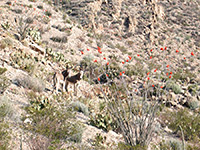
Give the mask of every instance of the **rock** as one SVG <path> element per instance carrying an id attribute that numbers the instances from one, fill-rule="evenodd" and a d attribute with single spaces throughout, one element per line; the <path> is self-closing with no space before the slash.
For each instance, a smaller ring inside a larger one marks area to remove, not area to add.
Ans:
<path id="1" fill-rule="evenodd" d="M 165 132 L 172 133 L 173 131 L 172 130 L 168 128 L 168 127 L 167 125 L 164 129 Z"/>
<path id="2" fill-rule="evenodd" d="M 24 120 L 24 123 L 30 123 L 31 125 L 32 121 L 28 118 Z"/>
<path id="3" fill-rule="evenodd" d="M 187 84 L 188 83 L 190 83 L 190 78 L 188 76 L 186 79 Z"/>

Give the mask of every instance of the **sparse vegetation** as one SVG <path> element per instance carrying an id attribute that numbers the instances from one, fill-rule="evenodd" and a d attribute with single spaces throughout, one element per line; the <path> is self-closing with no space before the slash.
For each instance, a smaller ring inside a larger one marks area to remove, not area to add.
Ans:
<path id="1" fill-rule="evenodd" d="M 4 119 L 8 113 L 10 113 L 11 110 L 10 109 L 8 105 L 8 104 L 3 102 L 3 97 L 1 97 L 0 100 L 1 100 L 0 103 L 0 149 L 3 150 L 7 150 L 9 146 L 10 136 L 9 125 L 7 122 L 6 123 Z"/>
<path id="2" fill-rule="evenodd" d="M 4 92 L 10 84 L 10 82 L 8 78 L 3 75 L 0 75 L 0 94 L 4 93 Z"/>
<path id="3" fill-rule="evenodd" d="M 17 85 L 19 86 L 23 86 L 25 88 L 30 89 L 36 92 L 40 92 L 44 91 L 45 87 L 45 86 L 44 82 L 40 79 L 35 78 L 30 76 L 25 76 L 21 75 L 23 76 L 19 76 L 15 78 L 12 82 Z"/>
<path id="4" fill-rule="evenodd" d="M 53 145 L 53 141 L 60 140 L 68 140 L 76 142 L 81 142 L 82 138 L 83 129 L 83 125 L 74 119 L 74 114 L 70 107 L 65 108 L 61 109 L 56 108 L 56 107 L 49 103 L 46 103 L 46 106 L 39 109 L 36 108 L 34 104 L 36 103 L 32 103 L 31 105 L 26 108 L 27 113 L 28 115 L 24 117 L 23 121 L 24 120 L 28 118 L 31 120 L 31 124 L 24 124 L 24 128 L 27 130 L 33 131 L 36 133 L 46 136 L 51 142 Z"/>
<path id="5" fill-rule="evenodd" d="M 200 137 L 200 127 L 199 129 L 200 115 L 198 113 L 194 113 L 192 114 L 186 109 L 182 109 L 184 110 L 179 110 L 178 112 L 174 112 L 168 113 L 167 112 L 163 115 L 162 116 L 163 120 L 165 118 L 168 122 L 168 124 L 167 124 L 174 132 L 175 133 L 181 137 L 180 125 L 183 129 L 183 131 L 185 138 L 185 140 L 190 141 L 195 143 L 195 142 L 199 141 Z"/>
<path id="6" fill-rule="evenodd" d="M 84 104 L 78 101 L 76 101 L 71 104 L 74 109 L 80 112 L 81 112 L 87 116 L 89 115 L 89 111 L 87 106 Z"/>
<path id="7" fill-rule="evenodd" d="M 0 111 L 0 150 L 15 149 L 47 150 L 79 149 L 83 150 L 94 149 L 145 150 L 149 149 L 162 150 L 199 150 L 200 132 L 200 115 L 199 59 L 199 26 L 200 20 L 197 0 L 158 1 L 148 0 L 132 2 L 128 0 L 122 2 L 91 0 L 80 1 L 60 0 L 29 0 L 27 1 L 5 1 L 0 8 L 0 88 Z M 55 72 L 62 71 L 67 64 L 73 75 L 77 71 L 79 66 L 84 72 L 82 80 L 76 84 L 78 94 L 67 92 L 53 93 L 52 78 Z M 16 135 L 10 134 L 11 128 Z M 84 123 L 87 128 L 84 134 Z"/>
<path id="8" fill-rule="evenodd" d="M 13 41 L 9 38 L 4 38 L 6 39 L 2 39 L 0 42 L 0 47 L 1 49 L 5 49 L 7 47 L 12 47 L 13 45 Z"/>
<path id="9" fill-rule="evenodd" d="M 175 94 L 180 94 L 182 90 L 180 86 L 173 81 L 168 81 L 166 84 L 166 88 L 167 90 L 171 89 Z"/>

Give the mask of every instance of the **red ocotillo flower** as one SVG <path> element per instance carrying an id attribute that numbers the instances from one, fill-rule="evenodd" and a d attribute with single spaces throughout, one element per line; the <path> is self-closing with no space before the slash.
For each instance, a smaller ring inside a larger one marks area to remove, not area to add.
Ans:
<path id="1" fill-rule="evenodd" d="M 191 55 L 194 56 L 194 54 L 195 53 L 191 52 Z"/>
<path id="2" fill-rule="evenodd" d="M 152 87 L 155 87 L 155 85 L 152 85 Z"/>
<path id="3" fill-rule="evenodd" d="M 151 73 L 149 72 L 146 74 L 149 75 Z"/>
<path id="4" fill-rule="evenodd" d="M 125 71 L 121 72 L 124 74 L 125 74 Z"/>
<path id="5" fill-rule="evenodd" d="M 122 62 L 123 65 L 125 62 Z"/>
<path id="6" fill-rule="evenodd" d="M 119 75 L 122 76 L 122 72 L 121 71 Z"/>
<path id="7" fill-rule="evenodd" d="M 141 55 L 137 54 L 138 57 Z"/>
<path id="8" fill-rule="evenodd" d="M 172 74 L 172 72 L 169 73 Z"/>
<path id="9" fill-rule="evenodd" d="M 160 50 L 165 50 L 162 48 L 160 48 Z"/>
<path id="10" fill-rule="evenodd" d="M 168 76 L 168 73 L 165 74 Z"/>
<path id="11" fill-rule="evenodd" d="M 98 81 L 100 81 L 100 78 L 98 76 Z"/>
<path id="12" fill-rule="evenodd" d="M 107 65 L 109 65 L 109 62 L 107 62 Z"/>
<path id="13" fill-rule="evenodd" d="M 186 57 L 183 58 L 186 59 Z"/>
<path id="14" fill-rule="evenodd" d="M 132 57 L 130 56 L 128 56 L 131 61 Z"/>
<path id="15" fill-rule="evenodd" d="M 152 52 L 153 50 L 154 49 L 149 50 Z"/>
<path id="16" fill-rule="evenodd" d="M 171 78 L 171 75 L 168 77 Z"/>
<path id="17" fill-rule="evenodd" d="M 163 48 L 166 50 L 167 50 L 167 47 Z"/>
<path id="18" fill-rule="evenodd" d="M 153 71 L 156 72 L 158 70 L 156 69 Z"/>
<path id="19" fill-rule="evenodd" d="M 89 51 L 89 49 L 87 47 L 87 51 Z"/>
<path id="20" fill-rule="evenodd" d="M 149 76 L 147 79 L 150 80 Z"/>
<path id="21" fill-rule="evenodd" d="M 106 60 L 105 56 L 103 59 Z"/>
<path id="22" fill-rule="evenodd" d="M 169 65 L 165 66 L 168 68 L 169 68 Z"/>
<path id="23" fill-rule="evenodd" d="M 84 53 L 82 50 L 81 52 L 82 56 Z"/>
<path id="24" fill-rule="evenodd" d="M 126 62 L 130 61 L 128 60 L 127 58 Z"/>
<path id="25" fill-rule="evenodd" d="M 110 75 L 106 74 L 107 77 L 110 77 L 108 76 Z"/>
<path id="26" fill-rule="evenodd" d="M 180 50 L 176 50 L 176 53 L 180 52 L 178 51 Z"/>
<path id="27" fill-rule="evenodd" d="M 97 47 L 98 51 L 101 51 L 101 48 L 99 46 Z"/>
<path id="28" fill-rule="evenodd" d="M 163 86 L 159 87 L 162 88 L 163 88 Z"/>
<path id="29" fill-rule="evenodd" d="M 150 59 L 152 59 L 152 56 L 150 56 Z"/>
<path id="30" fill-rule="evenodd" d="M 95 62 L 97 62 L 96 58 L 94 61 Z"/>

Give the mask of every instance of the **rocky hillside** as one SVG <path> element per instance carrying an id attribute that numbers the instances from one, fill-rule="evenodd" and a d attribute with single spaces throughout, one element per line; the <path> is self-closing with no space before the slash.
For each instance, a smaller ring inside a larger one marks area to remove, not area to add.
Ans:
<path id="1" fill-rule="evenodd" d="M 9 0 L 0 2 L 0 126 L 0 149 L 26 150 L 47 149 L 147 149 L 178 149 L 198 150 L 200 138 L 200 41 L 200 2 L 195 0 L 63 0 Z M 74 93 L 74 84 L 69 82 L 65 92 L 60 86 L 57 94 L 52 80 L 55 72 L 62 72 L 68 66 L 71 76 L 79 73 L 82 68 L 84 72 L 83 78 L 76 83 L 77 91 Z"/>

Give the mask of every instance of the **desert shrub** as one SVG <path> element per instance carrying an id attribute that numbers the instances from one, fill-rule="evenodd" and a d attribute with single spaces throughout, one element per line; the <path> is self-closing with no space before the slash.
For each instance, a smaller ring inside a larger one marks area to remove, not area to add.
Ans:
<path id="1" fill-rule="evenodd" d="M 0 149 L 3 150 L 7 150 L 9 145 L 8 143 L 9 143 L 10 138 L 9 134 L 10 134 L 9 130 L 9 126 L 7 122 L 4 121 L 4 119 L 10 112 L 11 111 L 9 105 L 6 103 L 2 102 L 4 98 L 2 97 L 1 96 L 0 103 Z"/>
<path id="2" fill-rule="evenodd" d="M 199 86 L 197 84 L 193 84 L 188 86 L 188 90 L 194 97 L 196 95 L 199 89 Z"/>
<path id="3" fill-rule="evenodd" d="M 198 141 L 200 138 L 200 130 L 199 126 L 200 118 L 200 114 L 196 113 L 192 114 L 186 109 L 182 109 L 184 110 L 179 110 L 178 112 L 174 112 L 168 113 L 167 112 L 164 114 L 164 118 L 168 121 L 168 124 L 167 124 L 171 130 L 172 129 L 178 136 L 182 136 L 181 135 L 180 125 L 182 127 L 184 135 L 186 140 L 193 141 Z"/>
<path id="4" fill-rule="evenodd" d="M 175 94 L 180 94 L 182 90 L 182 88 L 177 84 L 173 81 L 170 81 L 166 83 L 166 88 L 167 90 L 171 89 Z"/>
<path id="5" fill-rule="evenodd" d="M 136 63 L 136 65 L 132 66 L 134 65 L 127 65 L 126 67 L 127 69 L 126 74 L 129 76 L 135 75 L 138 76 L 144 76 L 146 71 L 144 69 L 143 65 L 140 63 Z"/>
<path id="6" fill-rule="evenodd" d="M 39 9 L 43 9 L 43 6 L 42 5 L 38 5 L 37 8 Z"/>
<path id="7" fill-rule="evenodd" d="M 7 47 L 12 47 L 13 45 L 13 41 L 9 38 L 4 38 L 6 39 L 2 39 L 0 42 L 1 45 L 0 46 L 1 49 L 5 49 Z"/>
<path id="8" fill-rule="evenodd" d="M 12 10 L 12 11 L 18 14 L 21 14 L 22 12 L 22 10 L 20 9 L 16 9 Z"/>
<path id="9" fill-rule="evenodd" d="M 186 102 L 186 106 L 190 107 L 188 108 L 192 110 L 197 110 L 199 107 L 199 101 L 195 100 L 190 100 Z"/>
<path id="10" fill-rule="evenodd" d="M 39 31 L 37 29 L 29 28 L 27 32 L 28 35 L 30 35 L 31 39 L 37 43 L 40 43 L 41 39 L 41 35 Z M 30 19 L 29 21 L 31 21 Z M 27 19 L 28 19 L 28 18 L 27 17 Z"/>
<path id="11" fill-rule="evenodd" d="M 42 19 L 43 23 L 48 24 L 50 22 L 50 18 L 48 17 L 43 17 Z"/>
<path id="12" fill-rule="evenodd" d="M 37 0 L 28 0 L 31 2 L 37 2 Z"/>
<path id="13" fill-rule="evenodd" d="M 108 131 L 115 128 L 113 127 L 116 127 L 116 121 L 115 123 L 109 114 L 97 113 L 99 114 L 97 114 L 93 117 L 92 115 L 90 118 L 90 119 L 89 123 L 94 126 L 100 129 L 103 129 L 104 131 Z"/>
<path id="14" fill-rule="evenodd" d="M 95 138 L 92 144 L 92 145 L 96 147 L 94 148 L 100 150 L 103 149 L 101 150 L 106 149 L 103 145 L 106 139 L 106 137 L 104 137 L 99 133 L 98 132 L 95 136 Z"/>
<path id="15" fill-rule="evenodd" d="M 68 140 L 76 142 L 81 142 L 82 138 L 83 129 L 83 125 L 76 121 L 75 122 L 73 110 L 71 112 L 71 108 L 59 109 L 54 106 L 50 104 L 47 105 L 47 106 L 41 109 L 35 109 L 34 105 L 31 105 L 26 108 L 26 111 L 28 115 L 23 118 L 23 120 L 27 119 L 28 117 L 31 121 L 31 123 L 25 124 L 24 125 L 25 129 L 45 136 L 52 141 L 59 140 Z"/>
<path id="16" fill-rule="evenodd" d="M 0 117 L 1 119 L 5 117 L 7 116 L 8 118 L 12 118 L 14 114 L 13 112 L 14 112 L 12 105 L 11 105 L 9 100 L 6 96 L 2 96 L 1 98 L 0 96 L 0 109 L 1 109 L 0 113 Z M 3 120 L 0 120 L 0 122 L 1 121 Z"/>
<path id="17" fill-rule="evenodd" d="M 47 11 L 46 10 L 45 15 L 50 16 L 52 16 L 52 13 L 49 11 Z"/>
<path id="18" fill-rule="evenodd" d="M 2 28 L 5 30 L 11 29 L 10 28 L 10 24 L 7 20 L 7 22 L 1 24 Z"/>
<path id="19" fill-rule="evenodd" d="M 116 45 L 116 49 L 117 47 L 121 52 L 126 53 L 127 51 L 127 50 L 123 45 L 122 47 L 119 43 Z"/>
<path id="20" fill-rule="evenodd" d="M 121 149 L 126 150 L 146 150 L 147 148 L 147 147 L 139 145 L 139 144 L 135 146 L 128 145 L 124 143 L 120 143 L 122 142 L 118 143 L 118 147 L 116 148 L 119 150 L 123 150 Z"/>
<path id="21" fill-rule="evenodd" d="M 40 135 L 34 135 L 36 136 L 32 136 L 28 139 L 28 143 L 27 141 L 29 147 L 30 147 L 31 150 L 36 150 L 38 149 L 43 150 L 47 150 L 51 145 L 50 141 L 49 140 L 49 139 L 44 136 Z"/>
<path id="22" fill-rule="evenodd" d="M 19 40 L 22 41 L 25 39 L 27 34 L 28 30 L 29 27 L 32 22 L 30 24 L 27 20 L 27 19 L 29 15 L 26 15 L 16 18 L 17 22 L 16 27 L 17 25 L 17 31 L 20 36 L 19 35 Z"/>
<path id="23" fill-rule="evenodd" d="M 196 75 L 192 73 L 191 72 L 191 71 L 187 69 L 185 70 L 181 69 L 177 69 L 176 73 L 174 73 L 173 78 L 173 79 L 178 80 L 186 81 L 187 77 L 189 77 L 191 79 L 196 77 Z"/>
<path id="24" fill-rule="evenodd" d="M 3 75 L 0 75 L 0 94 L 4 93 L 4 92 L 10 84 L 10 82 L 8 78 Z"/>
<path id="25" fill-rule="evenodd" d="M 74 109 L 78 111 L 83 113 L 84 115 L 88 116 L 89 114 L 89 112 L 88 107 L 84 104 L 78 101 L 77 101 L 75 102 L 74 102 L 71 104 Z"/>
<path id="26" fill-rule="evenodd" d="M 168 149 L 173 150 L 182 150 L 183 148 L 183 146 L 182 141 L 174 139 L 173 139 L 166 141 L 162 140 L 159 144 L 159 146 L 160 150 L 170 150 Z"/>
<path id="27" fill-rule="evenodd" d="M 51 37 L 50 39 L 55 42 L 64 43 L 68 42 L 67 41 L 67 37 L 63 36 L 64 37 Z"/>
<path id="28" fill-rule="evenodd" d="M 0 75 L 1 75 L 7 71 L 7 69 L 5 68 L 1 68 L 0 66 Z"/>
<path id="29" fill-rule="evenodd" d="M 19 86 L 23 86 L 25 88 L 30 89 L 36 92 L 40 92 L 44 91 L 45 87 L 45 86 L 44 82 L 40 79 L 32 77 L 27 75 L 28 76 L 19 76 L 15 78 L 12 82 L 15 84 Z"/>
<path id="30" fill-rule="evenodd" d="M 36 60 L 34 60 L 34 58 L 30 55 L 21 51 L 17 51 L 13 52 L 10 56 L 11 56 L 11 65 L 17 68 L 19 68 L 29 73 L 30 74 L 32 74 L 34 72 Z"/>

